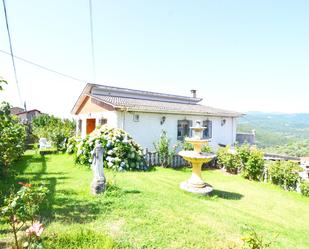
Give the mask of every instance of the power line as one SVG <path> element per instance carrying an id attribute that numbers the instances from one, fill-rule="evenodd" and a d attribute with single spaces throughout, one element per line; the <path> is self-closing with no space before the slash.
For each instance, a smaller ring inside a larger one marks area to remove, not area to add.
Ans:
<path id="1" fill-rule="evenodd" d="M 15 63 L 13 51 L 11 37 L 8 21 L 7 11 L 6 6 L 5 0 L 1 1 L 3 2 L 4 13 L 5 15 L 6 27 L 9 41 L 10 49 L 10 53 L 13 67 L 15 79 L 16 84 L 19 98 L 22 106 L 23 106 L 23 103 L 20 90 L 17 74 Z"/>
<path id="2" fill-rule="evenodd" d="M 93 29 L 93 21 L 92 4 L 92 0 L 89 0 L 89 10 L 90 26 L 90 31 L 91 43 L 92 59 L 92 65 L 93 75 L 93 79 L 94 83 L 96 81 L 96 77 L 95 62 L 94 44 Z"/>
<path id="3" fill-rule="evenodd" d="M 13 57 L 19 60 L 29 64 L 37 67 L 50 72 L 60 75 L 64 77 L 69 78 L 76 81 L 82 82 L 86 82 L 86 81 L 75 77 L 67 74 L 62 73 L 53 69 L 49 68 L 34 62 L 28 60 L 18 56 L 14 55 Z M 10 55 L 11 54 L 5 51 L 0 49 L 0 52 L 6 54 L 6 55 Z"/>

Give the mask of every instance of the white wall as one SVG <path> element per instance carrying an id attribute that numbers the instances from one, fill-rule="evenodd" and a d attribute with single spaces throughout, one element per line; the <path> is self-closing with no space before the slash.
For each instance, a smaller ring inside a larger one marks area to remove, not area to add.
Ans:
<path id="1" fill-rule="evenodd" d="M 147 148 L 150 150 L 154 150 L 153 142 L 158 140 L 162 130 L 166 130 L 171 141 L 172 146 L 177 143 L 177 121 L 185 119 L 193 121 L 193 125 L 198 120 L 202 121 L 207 119 L 212 121 L 212 137 L 209 144 L 216 150 L 219 144 L 231 145 L 235 143 L 236 139 L 236 119 L 228 117 L 217 117 L 207 116 L 185 115 L 167 114 L 145 113 L 138 113 L 114 111 L 107 111 L 103 112 L 87 114 L 82 114 L 75 116 L 75 120 L 82 119 L 82 137 L 86 137 L 86 118 L 96 118 L 97 126 L 101 118 L 107 119 L 107 124 L 113 127 L 117 127 L 123 129 L 131 135 L 143 148 Z M 133 121 L 133 114 L 139 114 L 140 117 L 138 122 Z M 160 122 L 163 115 L 167 118 L 161 126 Z M 226 120 L 225 125 L 221 126 L 222 119 Z"/>
<path id="2" fill-rule="evenodd" d="M 236 135 L 236 125 L 235 118 L 225 117 L 197 116 L 193 115 L 160 114 L 146 113 L 135 113 L 140 115 L 139 122 L 133 121 L 133 113 L 123 112 L 118 112 L 118 127 L 123 129 L 129 133 L 143 148 L 154 149 L 153 144 L 154 141 L 158 140 L 160 134 L 163 129 L 168 132 L 167 133 L 171 140 L 171 144 L 173 145 L 177 143 L 177 121 L 185 119 L 193 121 L 193 124 L 198 120 L 202 121 L 208 119 L 212 121 L 212 138 L 210 144 L 214 149 L 217 149 L 219 143 L 222 144 L 230 145 L 235 143 Z M 162 126 L 160 123 L 162 116 L 166 116 L 166 120 Z M 221 126 L 221 120 L 225 118 L 226 122 L 225 125 Z"/>
<path id="3" fill-rule="evenodd" d="M 86 120 L 88 119 L 95 118 L 96 120 L 96 125 L 99 125 L 99 120 L 103 118 L 106 119 L 107 119 L 107 125 L 109 125 L 113 127 L 118 127 L 117 118 L 117 112 L 115 111 L 104 111 L 106 112 L 102 112 L 87 114 L 83 114 L 77 115 L 73 118 L 76 120 L 76 132 L 78 128 L 78 120 L 81 119 L 82 121 L 82 129 L 81 136 L 84 137 L 86 136 Z"/>

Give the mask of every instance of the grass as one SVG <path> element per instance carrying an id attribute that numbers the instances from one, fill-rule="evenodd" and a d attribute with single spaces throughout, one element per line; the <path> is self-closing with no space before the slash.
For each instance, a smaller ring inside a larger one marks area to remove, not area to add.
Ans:
<path id="1" fill-rule="evenodd" d="M 104 194 L 98 197 L 93 197 L 90 193 L 90 185 L 92 178 L 92 174 L 89 168 L 74 165 L 72 156 L 59 154 L 41 156 L 30 151 L 26 153 L 22 161 L 16 164 L 17 175 L 15 179 L 7 178 L 0 182 L 0 191 L 5 192 L 8 185 L 19 181 L 36 182 L 44 182 L 48 185 L 50 190 L 48 207 L 43 210 L 44 222 L 47 227 L 45 233 L 45 248 L 178 248 L 241 248 L 246 225 L 251 226 L 268 241 L 278 236 L 270 248 L 309 248 L 309 199 L 293 192 L 287 192 L 274 185 L 249 181 L 244 179 L 239 176 L 229 175 L 219 170 L 208 170 L 203 172 L 203 178 L 215 188 L 213 195 L 209 197 L 203 197 L 184 192 L 178 188 L 180 182 L 187 179 L 190 175 L 190 169 L 178 170 L 159 168 L 149 172 L 127 172 L 114 174 L 110 171 L 106 171 L 107 179 L 115 183 Z M 0 224 L 0 238 L 4 239 L 10 235 L 5 225 Z"/>

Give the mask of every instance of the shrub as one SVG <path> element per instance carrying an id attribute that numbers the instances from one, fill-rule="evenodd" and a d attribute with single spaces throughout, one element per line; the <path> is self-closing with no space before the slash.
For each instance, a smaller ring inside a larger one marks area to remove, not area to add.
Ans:
<path id="1" fill-rule="evenodd" d="M 309 183 L 308 181 L 306 182 L 302 182 L 300 186 L 301 194 L 305 196 L 309 196 Z"/>
<path id="2" fill-rule="evenodd" d="M 236 174 L 240 166 L 240 162 L 237 153 L 233 153 L 231 152 L 229 147 L 225 147 L 223 148 L 219 148 L 217 152 L 217 156 L 218 164 L 225 168 L 227 172 L 233 173 Z"/>
<path id="3" fill-rule="evenodd" d="M 11 226 L 14 236 L 14 240 L 16 248 L 20 248 L 18 239 L 17 235 L 20 230 L 29 222 L 34 223 L 36 219 L 40 209 L 41 204 L 45 198 L 48 192 L 47 188 L 43 186 L 33 186 L 30 184 L 19 183 L 23 186 L 15 193 L 11 193 L 6 199 L 5 197 L 4 203 L 0 210 L 1 216 L 1 220 L 7 223 Z"/>
<path id="4" fill-rule="evenodd" d="M 104 125 L 99 128 L 95 129 L 91 134 L 84 139 L 81 139 L 76 146 L 76 163 L 88 165 L 92 162 L 92 158 L 91 153 L 95 147 L 96 141 L 100 141 L 105 151 L 103 157 L 105 167 L 120 171 L 125 170 L 146 170 L 148 169 L 145 163 L 142 150 L 140 146 L 134 141 L 130 135 L 121 129 L 109 127 Z"/>
<path id="5" fill-rule="evenodd" d="M 299 179 L 299 175 L 298 172 L 302 171 L 302 169 L 297 163 L 289 161 L 275 161 L 277 162 L 273 162 L 268 165 L 268 172 L 269 176 L 268 176 L 271 182 L 282 187 L 286 190 L 295 190 Z"/>
<path id="6" fill-rule="evenodd" d="M 246 236 L 242 238 L 243 242 L 244 242 L 243 247 L 243 249 L 263 249 L 270 248 L 270 247 L 273 242 L 274 241 L 266 242 L 262 235 L 258 234 L 252 227 L 246 227 L 247 232 Z"/>
<path id="7" fill-rule="evenodd" d="M 250 157 L 251 152 L 250 147 L 248 144 L 243 144 L 245 145 L 239 146 L 236 147 L 236 151 L 239 157 L 241 164 L 241 168 L 244 168 L 246 164 Z"/>
<path id="8" fill-rule="evenodd" d="M 159 156 L 160 161 L 162 166 L 167 167 L 169 163 L 169 159 L 171 155 L 170 146 L 170 139 L 168 138 L 167 133 L 166 131 L 162 130 L 160 137 L 158 141 L 154 142 L 154 145 L 155 149 Z"/>
<path id="9" fill-rule="evenodd" d="M 25 147 L 25 142 L 26 134 L 25 127 L 19 123 L 18 119 L 10 114 L 10 104 L 3 102 L 0 106 L 0 165 L 0 174 L 7 175 L 9 167 L 14 161 L 20 158 L 24 151 Z"/>
<path id="10" fill-rule="evenodd" d="M 242 149 L 240 155 L 239 153 L 240 160 L 242 163 L 242 173 L 245 178 L 252 180 L 259 180 L 261 177 L 263 173 L 264 169 L 264 155 L 262 151 L 255 149 L 249 150 L 249 154 L 247 149 Z"/>
<path id="11" fill-rule="evenodd" d="M 66 151 L 68 154 L 72 154 L 77 152 L 77 144 L 83 140 L 79 137 L 75 137 L 77 136 L 73 137 L 70 137 L 67 142 L 66 147 Z"/>
<path id="12" fill-rule="evenodd" d="M 184 141 L 180 146 L 182 150 L 189 151 L 193 151 L 194 149 L 193 145 L 189 143 L 186 141 Z M 202 152 L 207 153 L 211 153 L 213 152 L 211 146 L 210 148 L 209 144 L 206 144 L 202 146 L 201 151 Z"/>
<path id="13" fill-rule="evenodd" d="M 67 119 L 62 120 L 62 119 L 54 117 L 54 116 L 46 114 L 41 115 L 34 118 L 32 123 L 33 129 L 33 133 L 37 138 L 41 138 L 42 137 L 46 138 L 52 142 L 53 146 L 57 148 L 57 150 L 64 150 L 66 146 L 66 142 L 74 133 L 75 127 L 75 123 Z"/>
<path id="14" fill-rule="evenodd" d="M 160 137 L 158 141 L 154 142 L 154 146 L 157 153 L 158 153 L 161 164 L 164 167 L 168 167 L 172 158 L 176 153 L 176 151 L 180 146 L 180 144 L 178 143 L 173 146 L 171 150 L 170 147 L 170 140 L 167 135 L 167 132 L 163 130 L 161 131 Z"/>

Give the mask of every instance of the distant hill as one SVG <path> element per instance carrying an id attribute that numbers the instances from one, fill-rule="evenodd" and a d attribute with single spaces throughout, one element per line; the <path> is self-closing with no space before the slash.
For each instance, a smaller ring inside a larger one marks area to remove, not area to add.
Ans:
<path id="1" fill-rule="evenodd" d="M 249 112 L 247 115 L 239 119 L 238 126 L 238 131 L 243 132 L 251 132 L 253 129 L 256 130 L 256 135 L 257 145 L 262 148 L 267 148 L 269 151 L 280 152 L 292 155 L 298 155 L 309 154 L 309 113 L 290 114 L 282 113 Z"/>

